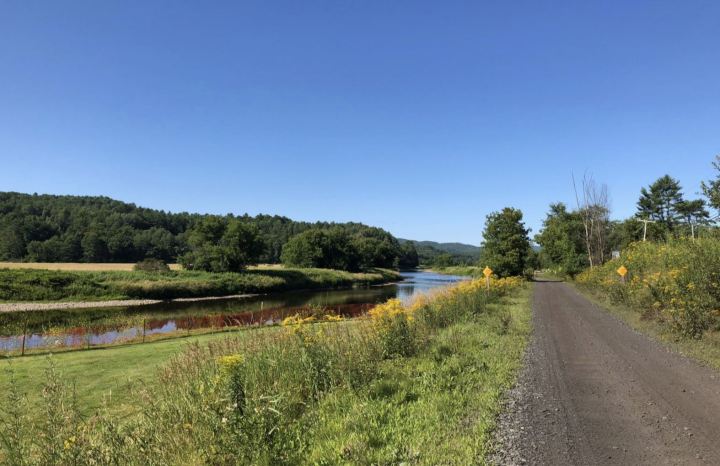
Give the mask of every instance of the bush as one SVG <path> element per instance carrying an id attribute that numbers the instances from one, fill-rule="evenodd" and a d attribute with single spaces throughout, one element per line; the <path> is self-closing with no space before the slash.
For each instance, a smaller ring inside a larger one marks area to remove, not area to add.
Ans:
<path id="1" fill-rule="evenodd" d="M 160 273 L 169 272 L 170 270 L 169 266 L 163 261 L 159 259 L 153 258 L 147 258 L 135 264 L 133 268 L 136 271 L 140 271 L 152 273 Z"/>
<path id="2" fill-rule="evenodd" d="M 676 333 L 690 337 L 699 338 L 706 329 L 718 325 L 720 317 L 717 311 L 720 307 L 720 258 L 720 240 L 707 238 L 698 240 L 682 239 L 663 244 L 648 242 L 634 243 L 623 252 L 620 258 L 611 261 L 600 267 L 589 269 L 577 276 L 577 284 L 608 296 L 613 302 L 633 307 L 643 315 L 650 316 L 666 324 Z M 629 272 L 624 283 L 616 271 L 623 264 Z"/>

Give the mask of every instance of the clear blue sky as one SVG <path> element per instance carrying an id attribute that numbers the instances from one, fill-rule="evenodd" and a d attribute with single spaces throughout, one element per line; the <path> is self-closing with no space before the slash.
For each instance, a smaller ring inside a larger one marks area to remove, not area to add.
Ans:
<path id="1" fill-rule="evenodd" d="M 150 207 L 178 211 L 280 214 L 303 220 L 360 221 L 385 228 L 400 237 L 480 243 L 485 214 L 508 205 L 521 208 L 536 233 L 551 201 L 572 202 L 571 171 L 581 176 L 587 170 L 610 187 L 615 217 L 631 216 L 640 188 L 667 172 L 680 179 L 688 194 L 698 191 L 700 180 L 713 176 L 710 163 L 720 149 L 720 1 L 466 1 L 246 1 L 5 1 L 0 4 L 0 190 L 63 194 L 100 194 Z"/>

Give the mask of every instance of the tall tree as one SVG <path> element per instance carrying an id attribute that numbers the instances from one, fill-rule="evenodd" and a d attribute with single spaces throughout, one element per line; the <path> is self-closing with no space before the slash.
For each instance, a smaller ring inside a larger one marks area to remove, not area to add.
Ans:
<path id="1" fill-rule="evenodd" d="M 407 241 L 400 246 L 400 251 L 399 264 L 400 268 L 411 269 L 417 267 L 419 264 L 419 257 L 417 249 L 415 243 L 412 241 Z"/>
<path id="2" fill-rule="evenodd" d="M 697 226 L 709 223 L 709 214 L 705 207 L 705 201 L 702 199 L 697 199 L 695 200 L 689 200 L 680 202 L 676 208 L 679 215 L 686 223 L 690 229 L 691 237 L 695 239 L 696 230 Z"/>
<path id="3" fill-rule="evenodd" d="M 482 262 L 494 270 L 496 274 L 502 277 L 517 275 L 521 275 L 524 270 L 529 253 L 530 245 L 528 236 L 529 230 L 525 228 L 523 221 L 523 215 L 521 210 L 507 207 L 499 212 L 493 212 L 487 216 L 485 225 L 482 258 Z"/>
<path id="4" fill-rule="evenodd" d="M 190 232 L 188 236 L 189 251 L 181 257 L 181 262 L 186 268 L 216 272 L 240 271 L 248 265 L 256 264 L 264 249 L 264 244 L 260 237 L 257 227 L 243 222 L 237 219 L 227 220 L 223 218 L 214 216 L 208 216 L 196 225 Z"/>
<path id="5" fill-rule="evenodd" d="M 573 188 L 575 192 L 578 212 L 581 216 L 584 230 L 584 240 L 587 257 L 590 267 L 605 263 L 610 225 L 609 216 L 610 212 L 608 191 L 606 184 L 598 185 L 591 175 L 586 174 L 582 180 L 581 199 L 573 175 Z"/>
<path id="6" fill-rule="evenodd" d="M 648 188 L 641 188 L 641 195 L 637 204 L 638 210 L 637 217 L 654 221 L 660 224 L 667 233 L 674 233 L 682 218 L 678 209 L 684 201 L 682 193 L 682 189 L 679 181 L 673 178 L 668 175 L 664 175 L 651 184 Z"/>
<path id="7" fill-rule="evenodd" d="M 541 246 L 540 257 L 540 264 L 545 267 L 560 268 L 563 272 L 572 276 L 583 270 L 588 264 L 588 258 L 585 250 L 583 217 L 579 212 L 569 212 L 563 203 L 550 204 L 550 209 L 545 220 L 541 232 L 535 236 L 535 241 Z"/>

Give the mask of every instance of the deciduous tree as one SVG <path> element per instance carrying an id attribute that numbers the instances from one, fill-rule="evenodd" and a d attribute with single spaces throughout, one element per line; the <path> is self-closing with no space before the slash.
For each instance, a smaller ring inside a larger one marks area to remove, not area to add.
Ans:
<path id="1" fill-rule="evenodd" d="M 524 227 L 522 212 L 518 209 L 507 207 L 499 212 L 493 212 L 487 216 L 485 228 L 483 235 L 484 239 L 483 244 L 482 263 L 492 268 L 498 276 L 503 277 L 523 274 L 529 252 L 530 245 L 528 236 L 529 230 Z"/>

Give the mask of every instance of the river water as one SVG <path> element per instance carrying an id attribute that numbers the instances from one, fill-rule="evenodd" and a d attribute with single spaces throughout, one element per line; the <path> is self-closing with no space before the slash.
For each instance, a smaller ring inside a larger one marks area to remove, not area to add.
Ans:
<path id="1" fill-rule="evenodd" d="M 15 354 L 24 346 L 25 350 L 72 348 L 136 342 L 164 337 L 181 336 L 192 332 L 218 330 L 225 328 L 258 325 L 272 325 L 291 315 L 322 309 L 322 313 L 331 313 L 349 317 L 359 317 L 377 304 L 396 297 L 407 303 L 419 294 L 460 281 L 463 277 L 425 272 L 403 272 L 404 281 L 394 284 L 353 289 L 278 293 L 249 298 L 241 298 L 187 302 L 167 302 L 145 306 L 9 313 L 0 315 L 0 353 Z"/>

